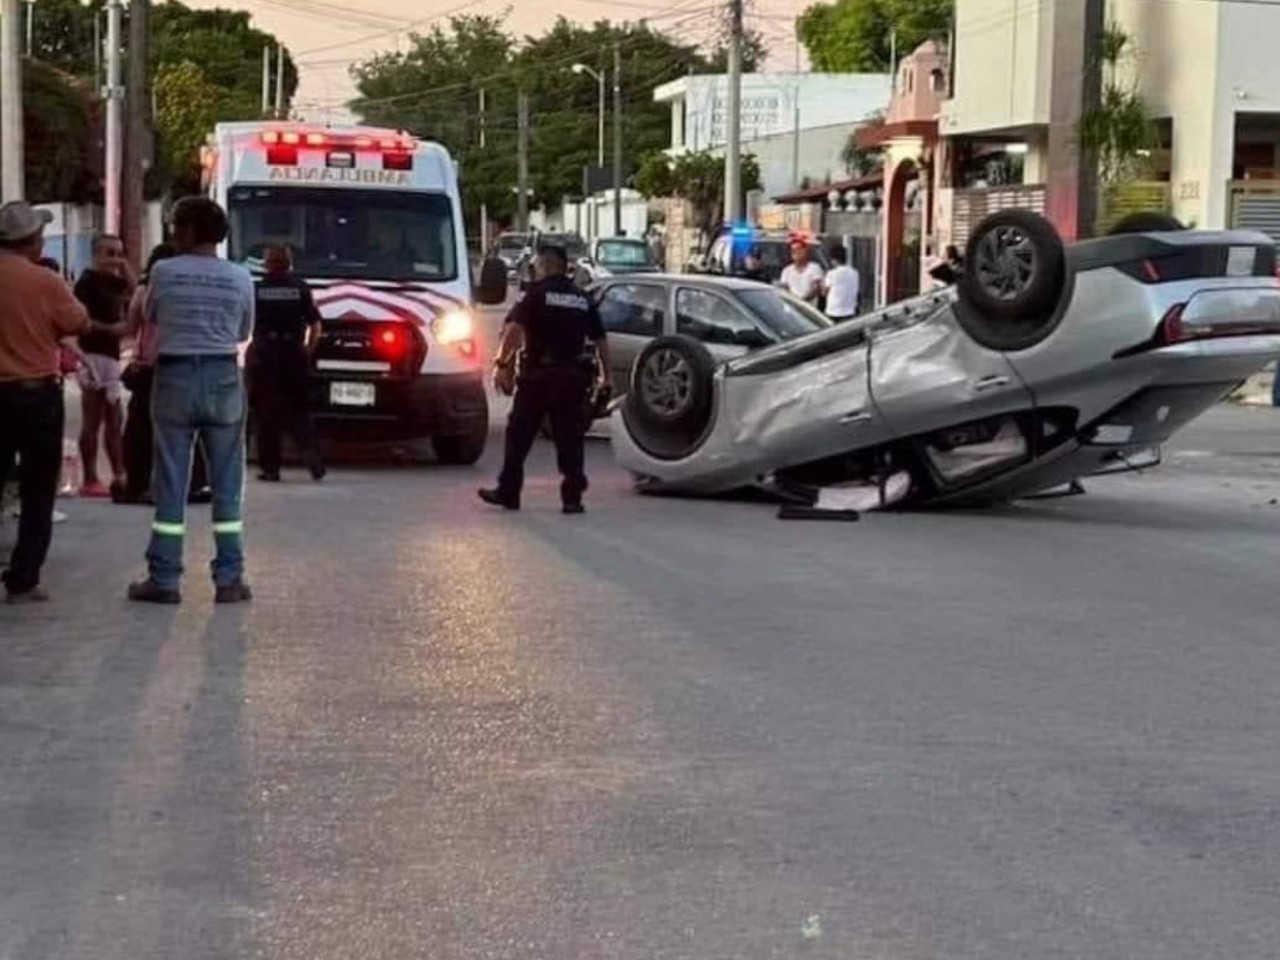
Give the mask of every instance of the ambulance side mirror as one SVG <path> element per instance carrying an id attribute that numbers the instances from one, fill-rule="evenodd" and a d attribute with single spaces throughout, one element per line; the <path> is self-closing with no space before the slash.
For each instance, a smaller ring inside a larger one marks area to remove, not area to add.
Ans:
<path id="1" fill-rule="evenodd" d="M 479 283 L 475 286 L 475 299 L 480 304 L 493 306 L 505 303 L 508 291 L 508 271 L 504 261 L 491 257 L 485 259 L 481 267 Z"/>

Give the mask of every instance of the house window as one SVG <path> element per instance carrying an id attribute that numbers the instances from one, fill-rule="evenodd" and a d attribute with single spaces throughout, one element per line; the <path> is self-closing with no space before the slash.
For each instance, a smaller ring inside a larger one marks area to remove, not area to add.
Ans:
<path id="1" fill-rule="evenodd" d="M 910 70 L 906 70 L 904 73 L 905 88 L 907 93 L 913 93 L 913 77 L 914 71 Z"/>
<path id="2" fill-rule="evenodd" d="M 932 91 L 940 94 L 945 92 L 946 86 L 946 73 L 940 68 L 936 68 L 932 70 L 930 75 Z"/>

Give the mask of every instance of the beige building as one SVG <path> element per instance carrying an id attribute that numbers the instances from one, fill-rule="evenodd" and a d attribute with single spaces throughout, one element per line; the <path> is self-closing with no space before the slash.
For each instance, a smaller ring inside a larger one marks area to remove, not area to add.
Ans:
<path id="1" fill-rule="evenodd" d="M 1186 223 L 1208 229 L 1237 225 L 1264 229 L 1280 240 L 1280 55 L 1280 0 L 1252 0 L 1248 3 L 1169 0 L 1107 0 L 1107 16 L 1133 40 L 1134 50 L 1120 74 L 1134 81 L 1157 127 L 1161 141 L 1151 157 L 1156 178 L 1166 183 L 1170 212 Z M 1064 208 L 1053 201 L 1059 164 L 1050 164 L 1050 132 L 1054 125 L 1075 127 L 1071 101 L 1077 86 L 1083 0 L 957 0 L 953 58 L 954 94 L 939 111 L 939 132 L 952 151 L 938 194 L 937 242 L 963 241 L 968 227 L 989 208 L 1012 204 L 1042 208 L 1059 220 Z"/>

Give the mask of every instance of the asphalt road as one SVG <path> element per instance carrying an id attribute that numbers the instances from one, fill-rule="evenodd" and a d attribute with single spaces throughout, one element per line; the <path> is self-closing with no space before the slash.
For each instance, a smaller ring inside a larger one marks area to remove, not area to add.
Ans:
<path id="1" fill-rule="evenodd" d="M 148 516 L 136 508 L 67 501 L 47 576 L 54 604 L 0 610 L 0 960 L 239 960 L 674 958 L 1229 960 L 1276 957 L 1280 940 L 1280 411 L 1222 408 L 1191 429 L 1160 471 L 1090 483 L 1088 496 L 975 513 L 871 515 L 858 524 L 784 524 L 762 505 L 644 499 L 631 493 L 603 443 L 593 445 L 588 516 L 560 517 L 548 444 L 539 445 L 522 514 L 487 511 L 472 494 L 495 470 L 496 442 L 482 469 L 340 468 L 323 485 L 250 486 L 248 520 L 254 605 L 215 611 L 204 575 L 208 515 L 196 513 L 186 603 L 176 610 L 129 607 L 121 590 L 139 569 Z"/>

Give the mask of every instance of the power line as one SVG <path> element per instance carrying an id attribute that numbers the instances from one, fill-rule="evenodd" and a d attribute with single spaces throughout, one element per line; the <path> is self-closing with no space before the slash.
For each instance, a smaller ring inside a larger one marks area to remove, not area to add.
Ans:
<path id="1" fill-rule="evenodd" d="M 458 14 L 488 2 L 488 0 L 467 0 L 469 1 L 421 20 L 406 22 L 398 27 L 384 30 L 359 38 L 301 51 L 298 56 L 307 56 L 315 53 L 326 52 L 350 46 L 363 45 L 386 36 L 402 32 L 409 32 Z"/>

